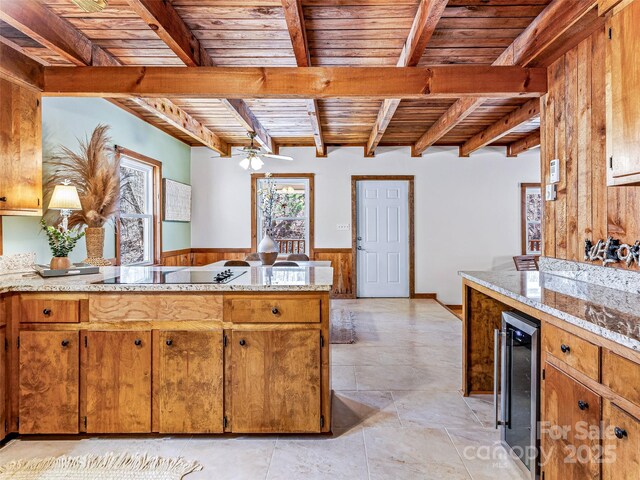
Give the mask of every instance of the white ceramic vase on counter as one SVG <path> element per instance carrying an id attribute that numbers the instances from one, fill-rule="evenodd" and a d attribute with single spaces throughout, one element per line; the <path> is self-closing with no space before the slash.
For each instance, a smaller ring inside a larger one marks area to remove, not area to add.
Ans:
<path id="1" fill-rule="evenodd" d="M 270 228 L 265 233 L 261 241 L 258 246 L 257 250 L 263 265 L 273 265 L 277 259 L 279 251 L 279 247 L 277 242 L 271 237 Z"/>

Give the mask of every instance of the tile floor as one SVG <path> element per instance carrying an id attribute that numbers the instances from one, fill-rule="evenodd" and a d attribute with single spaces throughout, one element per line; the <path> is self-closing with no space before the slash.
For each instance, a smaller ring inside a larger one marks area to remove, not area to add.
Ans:
<path id="1" fill-rule="evenodd" d="M 461 377 L 461 321 L 431 300 L 368 299 L 335 301 L 334 306 L 355 311 L 358 341 L 355 345 L 332 345 L 333 385 L 334 391 L 333 437 L 293 436 L 267 436 L 228 438 L 194 437 L 139 439 L 96 438 L 52 441 L 14 440 L 0 450 L 0 464 L 19 458 L 129 451 L 172 456 L 179 455 L 200 461 L 205 470 L 187 476 L 185 480 L 208 479 L 305 479 L 401 479 L 492 480 L 525 478 L 497 443 L 497 433 L 491 426 L 492 405 L 490 396 L 463 398 L 459 392 Z"/>

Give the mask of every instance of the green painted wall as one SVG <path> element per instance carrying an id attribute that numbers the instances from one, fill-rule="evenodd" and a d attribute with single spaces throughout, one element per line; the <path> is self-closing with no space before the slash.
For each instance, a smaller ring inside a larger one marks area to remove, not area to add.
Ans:
<path id="1" fill-rule="evenodd" d="M 190 184 L 190 147 L 101 98 L 43 98 L 42 114 L 43 118 L 43 150 L 46 151 L 60 144 L 77 151 L 78 139 L 90 135 L 97 124 L 102 123 L 111 126 L 111 136 L 115 144 L 155 159 L 162 162 L 162 173 L 163 177 Z M 43 263 L 48 262 L 51 256 L 46 239 L 39 225 L 40 218 L 30 217 L 3 217 L 3 253 L 36 252 L 38 262 Z M 191 247 L 191 229 L 189 223 L 163 222 L 162 233 L 163 252 Z M 111 224 L 106 232 L 105 249 L 105 257 L 110 258 L 115 256 L 114 230 Z M 87 255 L 83 238 L 69 257 L 74 261 L 81 261 Z"/>

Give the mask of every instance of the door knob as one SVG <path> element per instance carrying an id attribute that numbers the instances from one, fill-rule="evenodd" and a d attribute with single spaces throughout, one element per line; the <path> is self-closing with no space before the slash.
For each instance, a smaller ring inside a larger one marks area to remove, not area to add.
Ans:
<path id="1" fill-rule="evenodd" d="M 362 251 L 363 250 L 365 249 L 361 246 L 357 246 L 357 249 Z"/>
<path id="2" fill-rule="evenodd" d="M 134 342 L 134 343 L 136 346 L 140 346 L 142 342 L 140 339 L 136 339 Z"/>
<path id="3" fill-rule="evenodd" d="M 246 342 L 244 339 L 241 339 L 239 342 L 240 345 L 243 346 L 247 343 Z"/>
<path id="4" fill-rule="evenodd" d="M 7 198 L 6 196 L 2 196 L 1 198 L 0 196 L 0 202 L 7 202 Z"/>
<path id="5" fill-rule="evenodd" d="M 50 316 L 52 312 L 51 309 L 46 308 L 44 309 L 43 310 L 43 314 L 46 316 Z"/>
<path id="6" fill-rule="evenodd" d="M 165 343 L 166 343 L 167 346 L 171 346 L 172 345 L 172 341 L 171 339 L 167 339 Z"/>
<path id="7" fill-rule="evenodd" d="M 565 344 L 561 344 L 561 350 L 563 353 L 567 353 L 570 352 L 570 348 L 569 346 Z"/>
<path id="8" fill-rule="evenodd" d="M 357 238 L 358 241 L 361 241 L 362 239 L 361 235 L 360 237 L 359 235 Z"/>
<path id="9" fill-rule="evenodd" d="M 61 343 L 62 347 L 67 347 L 69 344 L 69 340 L 64 339 Z"/>
<path id="10" fill-rule="evenodd" d="M 273 315 L 277 315 L 279 312 L 279 311 L 277 307 L 273 307 L 271 311 L 271 312 Z"/>
<path id="11" fill-rule="evenodd" d="M 620 439 L 621 439 L 627 436 L 627 431 L 619 427 L 615 427 L 614 429 L 614 433 L 617 438 Z"/>
<path id="12" fill-rule="evenodd" d="M 589 406 L 588 403 L 581 400 L 578 401 L 578 406 L 580 410 L 584 410 L 588 409 Z"/>

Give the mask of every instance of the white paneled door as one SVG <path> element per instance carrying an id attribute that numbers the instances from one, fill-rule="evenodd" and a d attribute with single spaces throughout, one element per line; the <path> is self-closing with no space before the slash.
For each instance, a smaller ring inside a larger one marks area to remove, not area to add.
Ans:
<path id="1" fill-rule="evenodd" d="M 357 181 L 357 228 L 356 237 L 357 259 L 357 297 L 409 297 L 409 230 L 408 207 L 408 181 L 367 181 Z"/>

